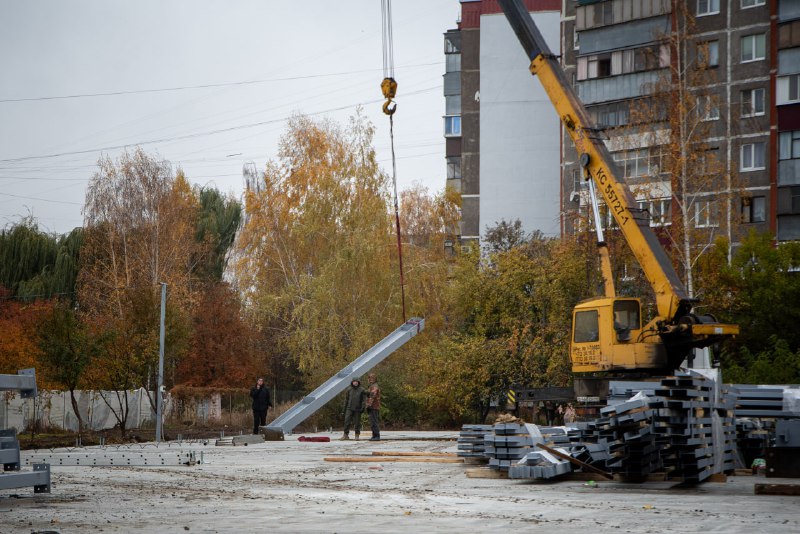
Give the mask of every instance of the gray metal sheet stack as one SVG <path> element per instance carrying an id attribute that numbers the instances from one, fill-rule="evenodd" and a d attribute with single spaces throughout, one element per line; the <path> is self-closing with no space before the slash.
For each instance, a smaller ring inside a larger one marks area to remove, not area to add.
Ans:
<path id="1" fill-rule="evenodd" d="M 485 454 L 489 459 L 489 467 L 493 469 L 507 470 L 514 463 L 524 457 L 533 445 L 532 439 L 527 429 L 523 424 L 515 423 L 496 423 L 492 429 L 492 433 L 485 435 Z"/>
<path id="2" fill-rule="evenodd" d="M 485 435 L 492 435 L 492 425 L 464 424 L 460 432 L 457 443 L 457 456 L 467 458 L 486 458 L 485 449 Z"/>
<path id="3" fill-rule="evenodd" d="M 661 454 L 668 479 L 677 479 L 688 482 L 698 482 L 710 477 L 715 462 L 713 437 L 712 416 L 713 383 L 702 377 L 686 375 L 663 379 L 661 388 L 656 390 L 658 400 L 654 400 L 654 404 L 658 404 L 658 412 L 654 425 L 655 432 L 663 438 L 664 447 Z"/>
<path id="4" fill-rule="evenodd" d="M 787 419 L 800 417 L 800 408 L 796 400 L 800 395 L 796 386 L 780 386 L 735 384 L 728 386 L 728 395 L 733 397 L 735 405 L 735 417 L 740 418 L 764 418 Z"/>
<path id="5" fill-rule="evenodd" d="M 597 452 L 592 455 L 594 465 L 625 476 L 640 477 L 659 469 L 662 465 L 659 454 L 660 445 L 653 431 L 653 424 L 655 412 L 649 397 L 642 397 L 615 404 L 601 409 L 601 417 L 586 427 L 591 433 L 584 436 L 585 441 L 597 443 L 606 447 L 605 459 L 598 456 Z"/>
<path id="6" fill-rule="evenodd" d="M 511 465 L 508 469 L 509 478 L 516 479 L 549 479 L 572 472 L 572 464 L 568 461 L 560 458 L 546 451 L 539 449 L 530 450 L 518 463 Z M 559 452 L 567 453 L 563 449 Z"/>

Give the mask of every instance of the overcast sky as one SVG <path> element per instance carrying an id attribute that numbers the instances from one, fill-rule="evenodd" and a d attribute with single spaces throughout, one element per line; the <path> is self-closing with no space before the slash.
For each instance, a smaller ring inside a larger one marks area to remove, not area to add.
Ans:
<path id="1" fill-rule="evenodd" d="M 287 117 L 296 112 L 329 117 L 344 124 L 359 104 L 377 127 L 375 143 L 382 168 L 391 171 L 388 120 L 381 112 L 380 82 L 383 77 L 380 0 L 135 0 L 0 0 L 0 228 L 31 214 L 45 231 L 64 233 L 81 224 L 86 187 L 103 153 L 116 159 L 125 147 L 139 147 L 182 168 L 191 182 L 240 196 L 243 187 L 242 166 L 252 161 L 260 171 L 276 154 L 278 138 L 285 132 Z M 460 8 L 457 0 L 396 0 L 393 5 L 395 77 L 399 84 L 395 122 L 398 187 L 403 190 L 416 181 L 435 191 L 443 189 L 445 180 L 442 79 L 444 71 L 443 32 L 455 27 Z"/>

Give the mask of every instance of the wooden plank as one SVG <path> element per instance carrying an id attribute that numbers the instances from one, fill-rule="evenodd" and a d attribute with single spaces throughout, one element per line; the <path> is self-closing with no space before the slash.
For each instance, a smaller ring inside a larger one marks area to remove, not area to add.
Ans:
<path id="1" fill-rule="evenodd" d="M 464 463 L 462 458 L 434 458 L 412 457 L 382 457 L 378 458 L 369 456 L 371 457 L 324 457 L 323 460 L 329 462 L 360 463 L 366 463 L 407 462 L 430 463 Z"/>
<path id="2" fill-rule="evenodd" d="M 726 483 L 727 481 L 727 475 L 723 473 L 715 473 L 710 476 L 708 480 L 709 482 L 720 483 Z"/>
<path id="3" fill-rule="evenodd" d="M 471 468 L 466 470 L 466 476 L 469 478 L 499 479 L 508 479 L 508 472 L 503 470 L 486 468 Z"/>
<path id="4" fill-rule="evenodd" d="M 758 495 L 788 495 L 795 496 L 800 495 L 800 485 L 796 484 L 754 484 L 754 493 Z"/>
<path id="5" fill-rule="evenodd" d="M 393 457 L 391 456 L 406 457 L 457 457 L 457 453 L 443 452 L 407 452 L 377 451 L 373 451 L 372 454 L 374 456 L 386 456 Z"/>

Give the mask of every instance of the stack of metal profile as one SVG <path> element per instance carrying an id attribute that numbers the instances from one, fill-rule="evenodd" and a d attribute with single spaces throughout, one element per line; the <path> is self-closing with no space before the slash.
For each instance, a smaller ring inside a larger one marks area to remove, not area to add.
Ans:
<path id="1" fill-rule="evenodd" d="M 796 386 L 778 386 L 736 384 L 729 386 L 729 395 L 733 397 L 735 405 L 734 411 L 737 418 L 763 418 L 788 419 L 800 417 L 800 408 L 797 401 L 800 396 L 800 392 Z"/>
<path id="2" fill-rule="evenodd" d="M 660 447 L 653 432 L 653 423 L 655 412 L 649 397 L 640 396 L 601 409 L 601 417 L 587 426 L 591 433 L 585 436 L 585 441 L 604 446 L 606 450 L 597 449 L 592 453 L 593 464 L 600 468 L 631 477 L 640 477 L 661 468 L 661 461 L 658 453 Z"/>
<path id="3" fill-rule="evenodd" d="M 460 432 L 457 443 L 457 455 L 466 458 L 485 458 L 485 437 L 492 434 L 492 425 L 464 424 Z"/>
<path id="4" fill-rule="evenodd" d="M 655 432 L 663 438 L 664 447 L 662 457 L 667 478 L 691 482 L 697 482 L 707 479 L 712 473 L 715 464 L 712 421 L 713 382 L 699 376 L 682 375 L 662 380 L 662 387 L 655 392 L 660 399 L 653 401 L 659 405 L 657 418 L 654 424 Z"/>
<path id="5" fill-rule="evenodd" d="M 715 412 L 721 425 L 722 443 L 716 442 L 716 453 L 722 455 L 721 462 L 717 462 L 722 472 L 731 473 L 736 469 L 738 461 L 737 431 L 735 413 L 734 409 L 735 407 L 734 399 L 730 396 L 726 396 L 722 390 L 716 401 Z"/>
<path id="6" fill-rule="evenodd" d="M 573 471 L 571 463 L 547 451 L 539 449 L 532 449 L 521 459 L 516 463 L 509 466 L 508 471 L 509 478 L 516 479 L 551 479 L 563 474 L 567 474 Z M 563 454 L 570 454 L 566 449 L 555 448 Z"/>
<path id="7" fill-rule="evenodd" d="M 485 453 L 489 460 L 489 467 L 493 469 L 507 470 L 512 464 L 517 462 L 527 454 L 533 445 L 532 438 L 528 430 L 523 424 L 515 423 L 498 423 L 493 426 L 492 433 L 485 435 Z"/>

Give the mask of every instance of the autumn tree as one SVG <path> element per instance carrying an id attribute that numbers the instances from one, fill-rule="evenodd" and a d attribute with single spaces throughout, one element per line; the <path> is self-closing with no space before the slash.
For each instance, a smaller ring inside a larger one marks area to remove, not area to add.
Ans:
<path id="1" fill-rule="evenodd" d="M 485 256 L 476 247 L 460 257 L 453 273 L 450 289 L 452 328 L 448 336 L 439 340 L 419 363 L 418 377 L 435 377 L 434 381 L 424 383 L 424 394 L 437 404 L 447 407 L 454 419 L 464 416 L 467 410 L 475 409 L 481 419 L 485 418 L 493 400 L 503 397 L 510 387 L 566 386 L 570 379 L 569 338 L 572 306 L 590 293 L 587 289 L 584 256 L 575 242 L 548 239 L 535 232 L 527 243 Z"/>
<path id="2" fill-rule="evenodd" d="M 84 214 L 85 239 L 78 282 L 79 303 L 90 322 L 105 333 L 104 350 L 100 357 L 102 364 L 93 375 L 98 384 L 120 393 L 132 388 L 155 384 L 158 358 L 160 283 L 167 283 L 169 297 L 168 312 L 167 364 L 169 369 L 185 350 L 188 337 L 189 312 L 194 304 L 195 261 L 202 256 L 196 238 L 197 200 L 182 174 L 174 175 L 168 162 L 154 158 L 138 148 L 131 153 L 124 152 L 116 162 L 105 156 L 98 163 L 99 169 L 90 180 Z"/>
<path id="3" fill-rule="evenodd" d="M 93 340 L 87 327 L 80 320 L 76 312 L 69 305 L 66 299 L 55 305 L 39 321 L 37 330 L 40 353 L 38 360 L 43 365 L 45 373 L 56 385 L 69 390 L 72 409 L 79 422 L 79 432 L 83 429 L 84 424 L 74 392 L 78 387 L 95 351 Z"/>
<path id="4" fill-rule="evenodd" d="M 244 223 L 238 239 L 236 273 L 240 288 L 253 308 L 262 331 L 268 335 L 275 351 L 293 360 L 311 385 L 319 383 L 372 345 L 396 327 L 399 319 L 399 288 L 392 269 L 395 250 L 388 208 L 387 177 L 379 170 L 372 145 L 373 127 L 358 113 L 345 129 L 327 120 L 316 121 L 301 115 L 290 118 L 287 132 L 279 143 L 278 159 L 268 163 L 260 185 L 246 192 Z"/>
<path id="5" fill-rule="evenodd" d="M 31 368 L 36 368 L 40 351 L 37 341 L 36 333 L 39 320 L 49 309 L 52 305 L 50 301 L 38 300 L 34 302 L 26 302 L 14 296 L 10 290 L 0 286 L 0 345 L 0 374 L 17 374 L 18 369 Z M 40 374 L 37 378 L 37 386 L 44 388 L 51 384 L 47 377 Z"/>
<path id="6" fill-rule="evenodd" d="M 222 283 L 211 286 L 205 293 L 193 317 L 192 332 L 187 353 L 178 364 L 176 382 L 188 386 L 217 387 L 241 387 L 252 380 L 253 376 L 264 373 L 255 351 L 255 334 L 243 315 L 238 294 L 227 284 Z"/>
<path id="7" fill-rule="evenodd" d="M 691 6 L 685 2 L 673 2 L 670 31 L 653 36 L 658 42 L 642 60 L 662 72 L 657 81 L 643 88 L 647 95 L 630 104 L 629 125 L 612 133 L 609 144 L 618 162 L 618 170 L 639 200 L 640 212 L 633 215 L 648 220 L 660 238 L 683 280 L 689 297 L 698 296 L 697 263 L 713 246 L 719 236 L 730 238 L 738 218 L 732 202 L 739 186 L 735 168 L 724 155 L 725 149 L 718 141 L 725 137 L 725 122 L 730 119 L 726 101 L 719 92 L 716 43 L 708 43 L 697 30 Z"/>

